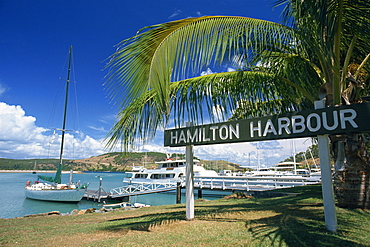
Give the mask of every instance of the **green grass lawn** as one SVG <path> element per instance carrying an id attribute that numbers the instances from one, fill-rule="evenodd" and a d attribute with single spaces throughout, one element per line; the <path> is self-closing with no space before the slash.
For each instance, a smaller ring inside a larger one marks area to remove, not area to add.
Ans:
<path id="1" fill-rule="evenodd" d="M 337 246 L 370 246 L 370 210 L 352 210 L 337 208 L 338 228 L 337 233 L 331 233 L 326 231 L 320 185 L 284 189 L 283 191 L 301 193 L 297 195 L 268 198 L 221 199 L 214 201 L 200 201 L 195 203 L 195 219 L 191 221 L 185 221 L 185 204 L 152 207 L 133 210 L 118 210 L 107 213 L 96 213 L 80 215 L 34 217 L 27 218 L 0 219 L 0 246 Z"/>

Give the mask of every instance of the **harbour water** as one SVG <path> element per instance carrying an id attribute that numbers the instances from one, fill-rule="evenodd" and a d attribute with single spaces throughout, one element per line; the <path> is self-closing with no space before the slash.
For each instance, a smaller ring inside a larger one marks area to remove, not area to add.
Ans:
<path id="1" fill-rule="evenodd" d="M 94 201 L 83 200 L 77 204 L 39 201 L 25 198 L 24 192 L 24 188 L 26 181 L 33 181 L 37 180 L 37 174 L 27 173 L 0 173 L 0 218 L 7 218 L 22 217 L 26 215 L 58 211 L 62 213 L 69 213 L 73 210 L 76 209 L 80 210 L 90 208 L 102 208 L 102 203 L 94 202 Z M 126 174 L 122 173 L 88 172 L 90 173 L 73 174 L 73 180 L 74 182 L 78 181 L 90 183 L 89 188 L 91 190 L 98 190 L 101 177 L 102 179 L 102 186 L 108 193 L 110 190 L 124 185 L 122 181 Z M 130 198 L 131 203 L 137 202 L 147 204 L 154 206 L 161 205 L 176 204 L 176 197 L 175 193 L 155 193 L 144 195 L 134 196 Z M 211 200 L 217 199 L 223 197 L 225 193 L 203 196 L 203 198 Z M 69 180 L 69 174 L 63 174 L 62 181 L 67 183 Z M 185 195 L 182 195 L 182 203 L 185 203 Z"/>

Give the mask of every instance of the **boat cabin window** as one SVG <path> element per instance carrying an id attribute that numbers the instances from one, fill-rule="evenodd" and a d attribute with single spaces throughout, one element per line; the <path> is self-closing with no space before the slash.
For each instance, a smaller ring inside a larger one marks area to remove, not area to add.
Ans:
<path id="1" fill-rule="evenodd" d="M 161 179 L 170 178 L 174 178 L 175 174 L 171 174 L 167 173 L 165 174 L 153 174 L 151 175 L 151 179 Z"/>
<path id="2" fill-rule="evenodd" d="M 135 178 L 146 178 L 147 176 L 147 174 L 136 174 Z"/>

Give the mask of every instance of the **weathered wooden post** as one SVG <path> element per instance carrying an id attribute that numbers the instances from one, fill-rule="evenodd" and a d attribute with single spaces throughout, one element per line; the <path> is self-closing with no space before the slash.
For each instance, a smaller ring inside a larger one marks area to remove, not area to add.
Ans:
<path id="1" fill-rule="evenodd" d="M 322 187 L 322 191 L 324 207 L 324 211 L 326 227 L 328 231 L 336 232 L 337 228 L 337 221 L 335 205 L 334 196 L 331 167 L 330 161 L 329 148 L 329 144 L 328 135 L 326 134 L 324 135 L 318 135 L 318 140 L 320 163 L 321 171 Z M 325 108 L 325 101 L 315 101 L 315 109 Z"/>
<path id="2" fill-rule="evenodd" d="M 100 180 L 99 184 L 98 197 L 98 202 L 100 202 L 102 189 L 102 177 L 98 176 L 100 177 L 99 181 Z"/>
<path id="3" fill-rule="evenodd" d="M 181 182 L 177 182 L 176 197 L 176 203 L 179 204 L 181 203 Z"/>
<path id="4" fill-rule="evenodd" d="M 199 199 L 203 198 L 202 193 L 202 189 L 198 189 L 198 199 Z"/>
<path id="5" fill-rule="evenodd" d="M 194 218 L 194 182 L 193 161 L 193 145 L 186 145 L 186 220 L 193 220 Z M 186 127 L 191 127 L 194 125 L 190 122 L 187 122 Z"/>

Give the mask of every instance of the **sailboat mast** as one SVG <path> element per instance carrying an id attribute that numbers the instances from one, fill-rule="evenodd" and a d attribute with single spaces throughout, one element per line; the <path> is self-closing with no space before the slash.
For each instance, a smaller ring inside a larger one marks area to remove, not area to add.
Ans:
<path id="1" fill-rule="evenodd" d="M 70 46 L 69 51 L 68 69 L 67 74 L 66 84 L 65 93 L 64 112 L 63 119 L 62 132 L 62 136 L 60 152 L 60 164 L 62 164 L 62 160 L 64 145 L 65 134 L 66 128 L 66 119 L 67 113 L 68 97 L 69 87 L 71 70 L 72 52 L 72 46 Z"/>

